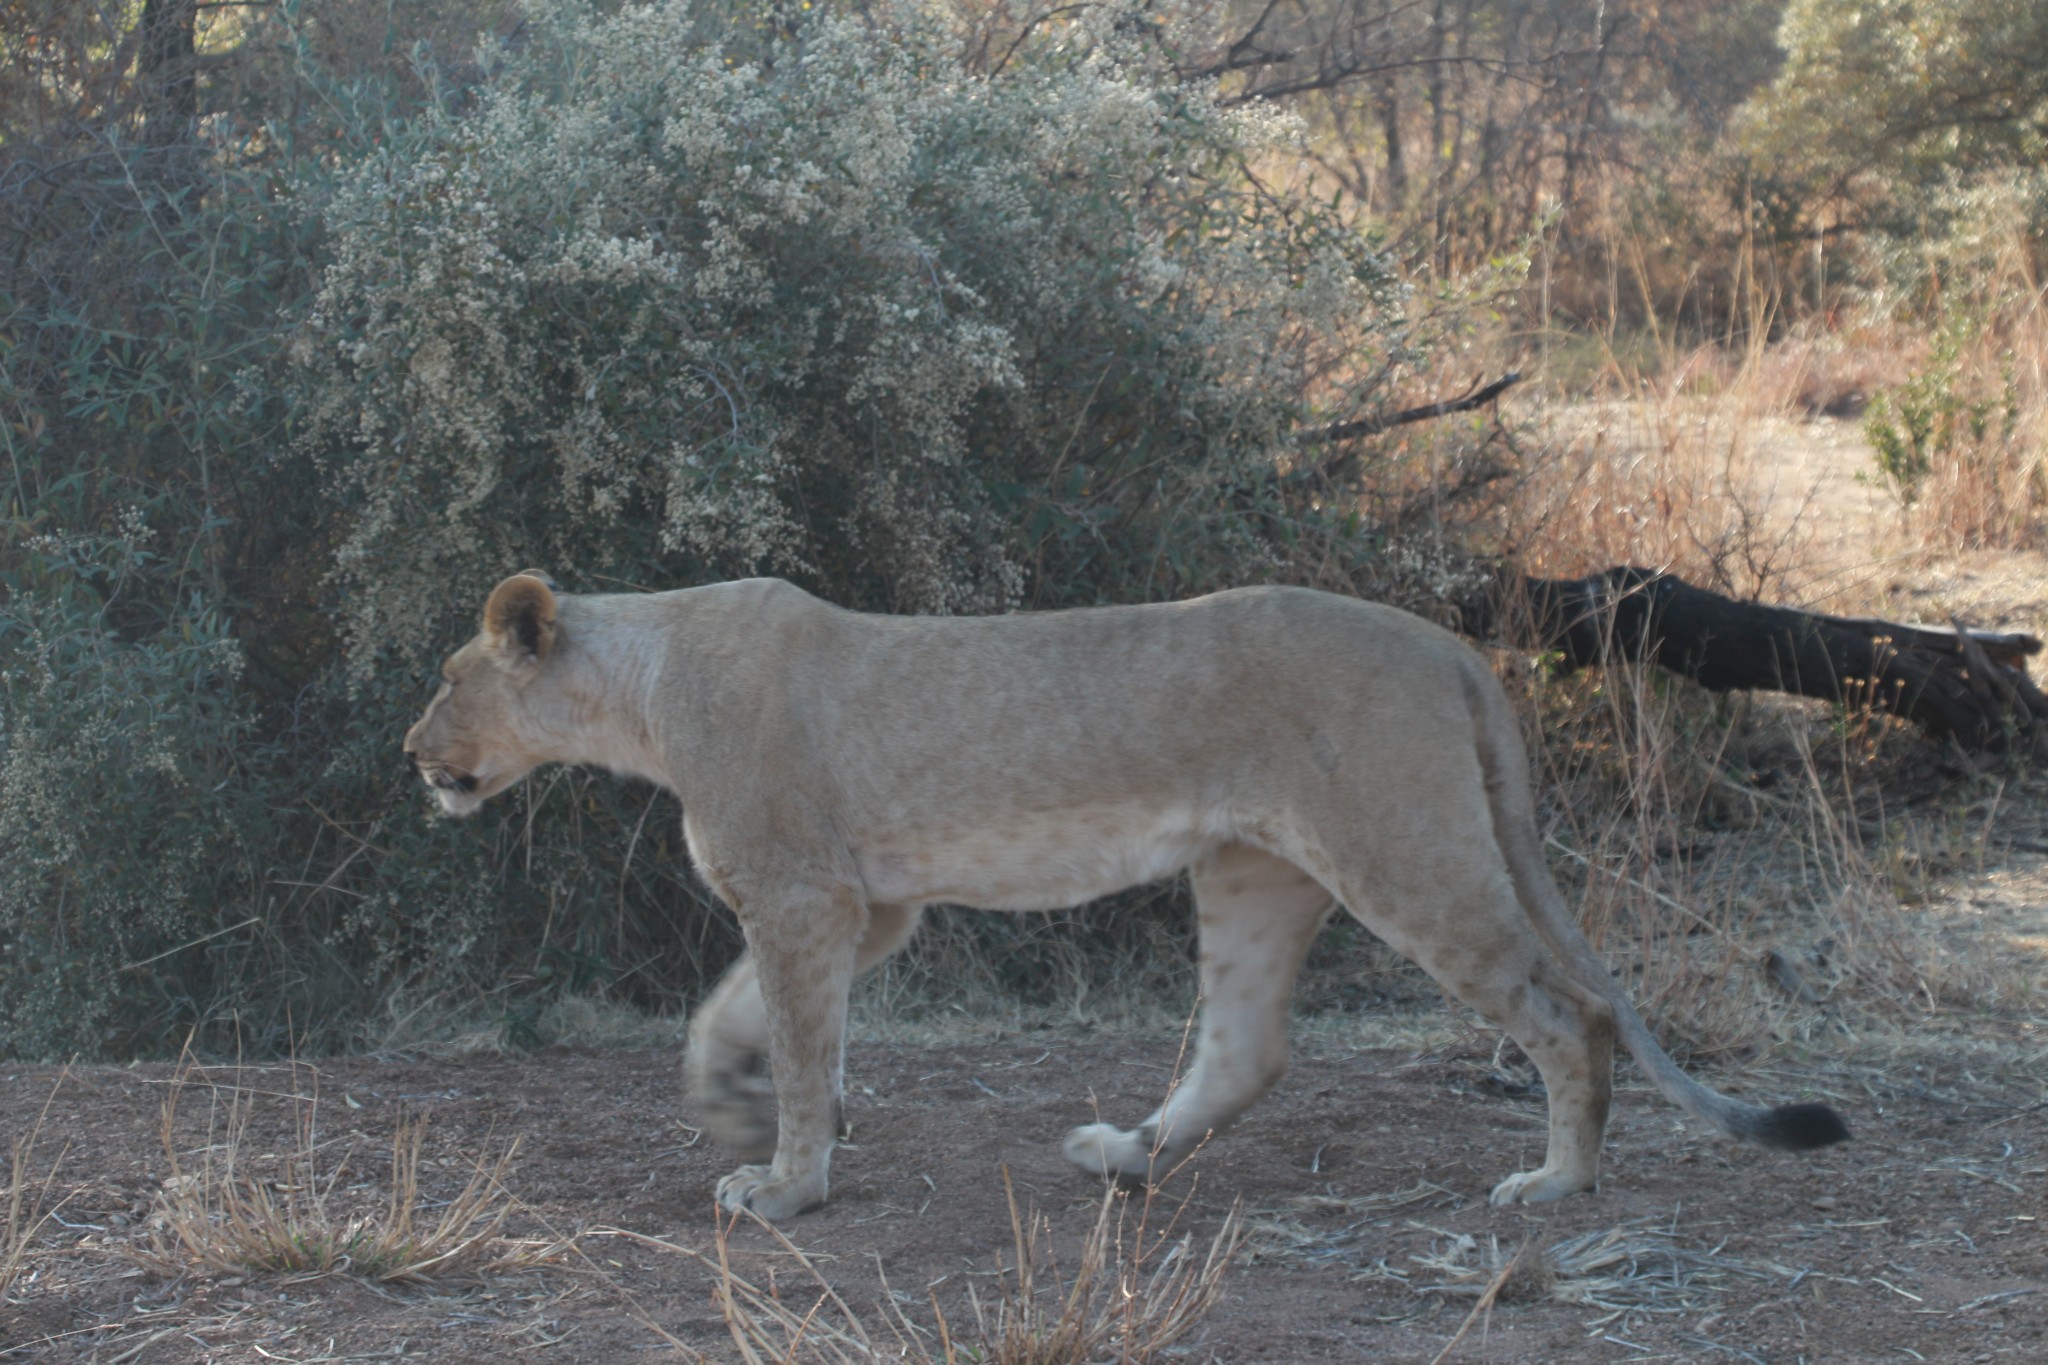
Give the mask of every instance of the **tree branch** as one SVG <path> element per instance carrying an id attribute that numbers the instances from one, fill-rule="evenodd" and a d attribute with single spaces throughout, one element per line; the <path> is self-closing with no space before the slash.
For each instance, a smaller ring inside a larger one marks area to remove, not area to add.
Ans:
<path id="1" fill-rule="evenodd" d="M 1327 444 L 1379 433 L 1399 426 L 1475 409 L 1493 401 L 1523 378 L 1519 372 L 1511 372 L 1491 384 L 1474 388 L 1458 399 L 1441 401 L 1399 411 L 1345 422 L 1298 435 L 1296 440 L 1303 445 Z"/>

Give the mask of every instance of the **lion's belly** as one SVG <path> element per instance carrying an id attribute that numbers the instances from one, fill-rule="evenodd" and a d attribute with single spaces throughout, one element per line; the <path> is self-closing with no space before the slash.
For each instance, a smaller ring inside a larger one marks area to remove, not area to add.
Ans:
<path id="1" fill-rule="evenodd" d="M 904 831 L 859 851 L 859 865 L 870 899 L 879 902 L 962 904 L 987 909 L 1025 911 L 1067 907 L 1171 875 L 1235 836 L 1226 820 L 1189 809 L 1152 812 L 1084 809 L 1066 812 L 1013 816 L 1000 827 L 975 827 L 949 823 Z"/>

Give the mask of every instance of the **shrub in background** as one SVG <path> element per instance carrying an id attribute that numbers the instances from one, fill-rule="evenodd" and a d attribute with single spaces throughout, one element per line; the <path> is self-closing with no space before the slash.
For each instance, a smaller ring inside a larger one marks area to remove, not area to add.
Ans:
<path id="1" fill-rule="evenodd" d="M 1950 185 L 1926 200 L 1917 231 L 1882 238 L 1886 287 L 1872 303 L 1931 340 L 1914 374 L 1876 397 L 1864 422 L 1880 475 L 1902 504 L 1910 527 L 1928 542 L 1986 548 L 2038 545 L 2048 510 L 2048 299 L 2040 279 L 2041 248 L 2048 225 L 2048 173 L 2036 171 Z"/>
<path id="2" fill-rule="evenodd" d="M 1024 46 L 996 79 L 968 72 L 942 32 L 901 11 L 887 24 L 824 17 L 781 39 L 703 34 L 701 6 L 670 0 L 598 18 L 572 5 L 539 11 L 525 51 L 470 115 L 440 122 L 422 145 L 367 159 L 325 210 L 333 254 L 299 352 L 307 434 L 351 520 L 338 557 L 356 674 L 420 666 L 508 565 L 543 564 L 579 588 L 777 572 L 850 606 L 937 613 L 1172 595 L 1287 571 L 1261 518 L 1312 381 L 1386 352 L 1396 315 L 1390 274 L 1355 238 L 1260 196 L 1241 169 L 1289 131 L 1270 115 L 1224 112 L 1199 89 L 1149 82 L 1105 33 L 1077 30 Z"/>
<path id="3" fill-rule="evenodd" d="M 21 544 L 0 621 L 0 846 L 0 1026 L 8 1051 L 40 1055 L 101 1048 L 125 998 L 156 993 L 148 959 L 163 946 L 200 933 L 211 908 L 253 879 L 239 827 L 254 794 L 245 780 L 250 710 L 236 692 L 243 659 L 220 614 L 196 599 L 173 603 L 163 615 L 127 594 L 150 565 L 149 535 L 136 516 L 114 536 L 48 535 Z"/>

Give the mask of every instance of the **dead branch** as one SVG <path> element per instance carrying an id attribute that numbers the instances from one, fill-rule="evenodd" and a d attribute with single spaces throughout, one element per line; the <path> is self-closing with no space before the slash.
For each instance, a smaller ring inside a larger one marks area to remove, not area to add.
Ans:
<path id="1" fill-rule="evenodd" d="M 1387 414 L 1377 415 L 1336 424 L 1296 436 L 1297 441 L 1304 445 L 1328 444 L 1380 433 L 1400 426 L 1476 409 L 1493 401 L 1522 378 L 1519 372 L 1510 372 L 1498 380 L 1483 387 L 1475 387 L 1460 398 L 1440 401 Z"/>

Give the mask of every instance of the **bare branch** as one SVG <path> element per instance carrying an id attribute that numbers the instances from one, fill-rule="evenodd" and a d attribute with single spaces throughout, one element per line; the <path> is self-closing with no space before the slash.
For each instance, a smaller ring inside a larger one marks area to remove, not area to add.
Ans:
<path id="1" fill-rule="evenodd" d="M 1435 402 L 1385 415 L 1379 415 L 1337 424 L 1296 437 L 1299 443 L 1309 445 L 1333 443 L 1379 433 L 1395 427 L 1476 409 L 1493 401 L 1522 378 L 1520 372 L 1511 372 L 1485 387 L 1476 387 L 1460 398 Z"/>

